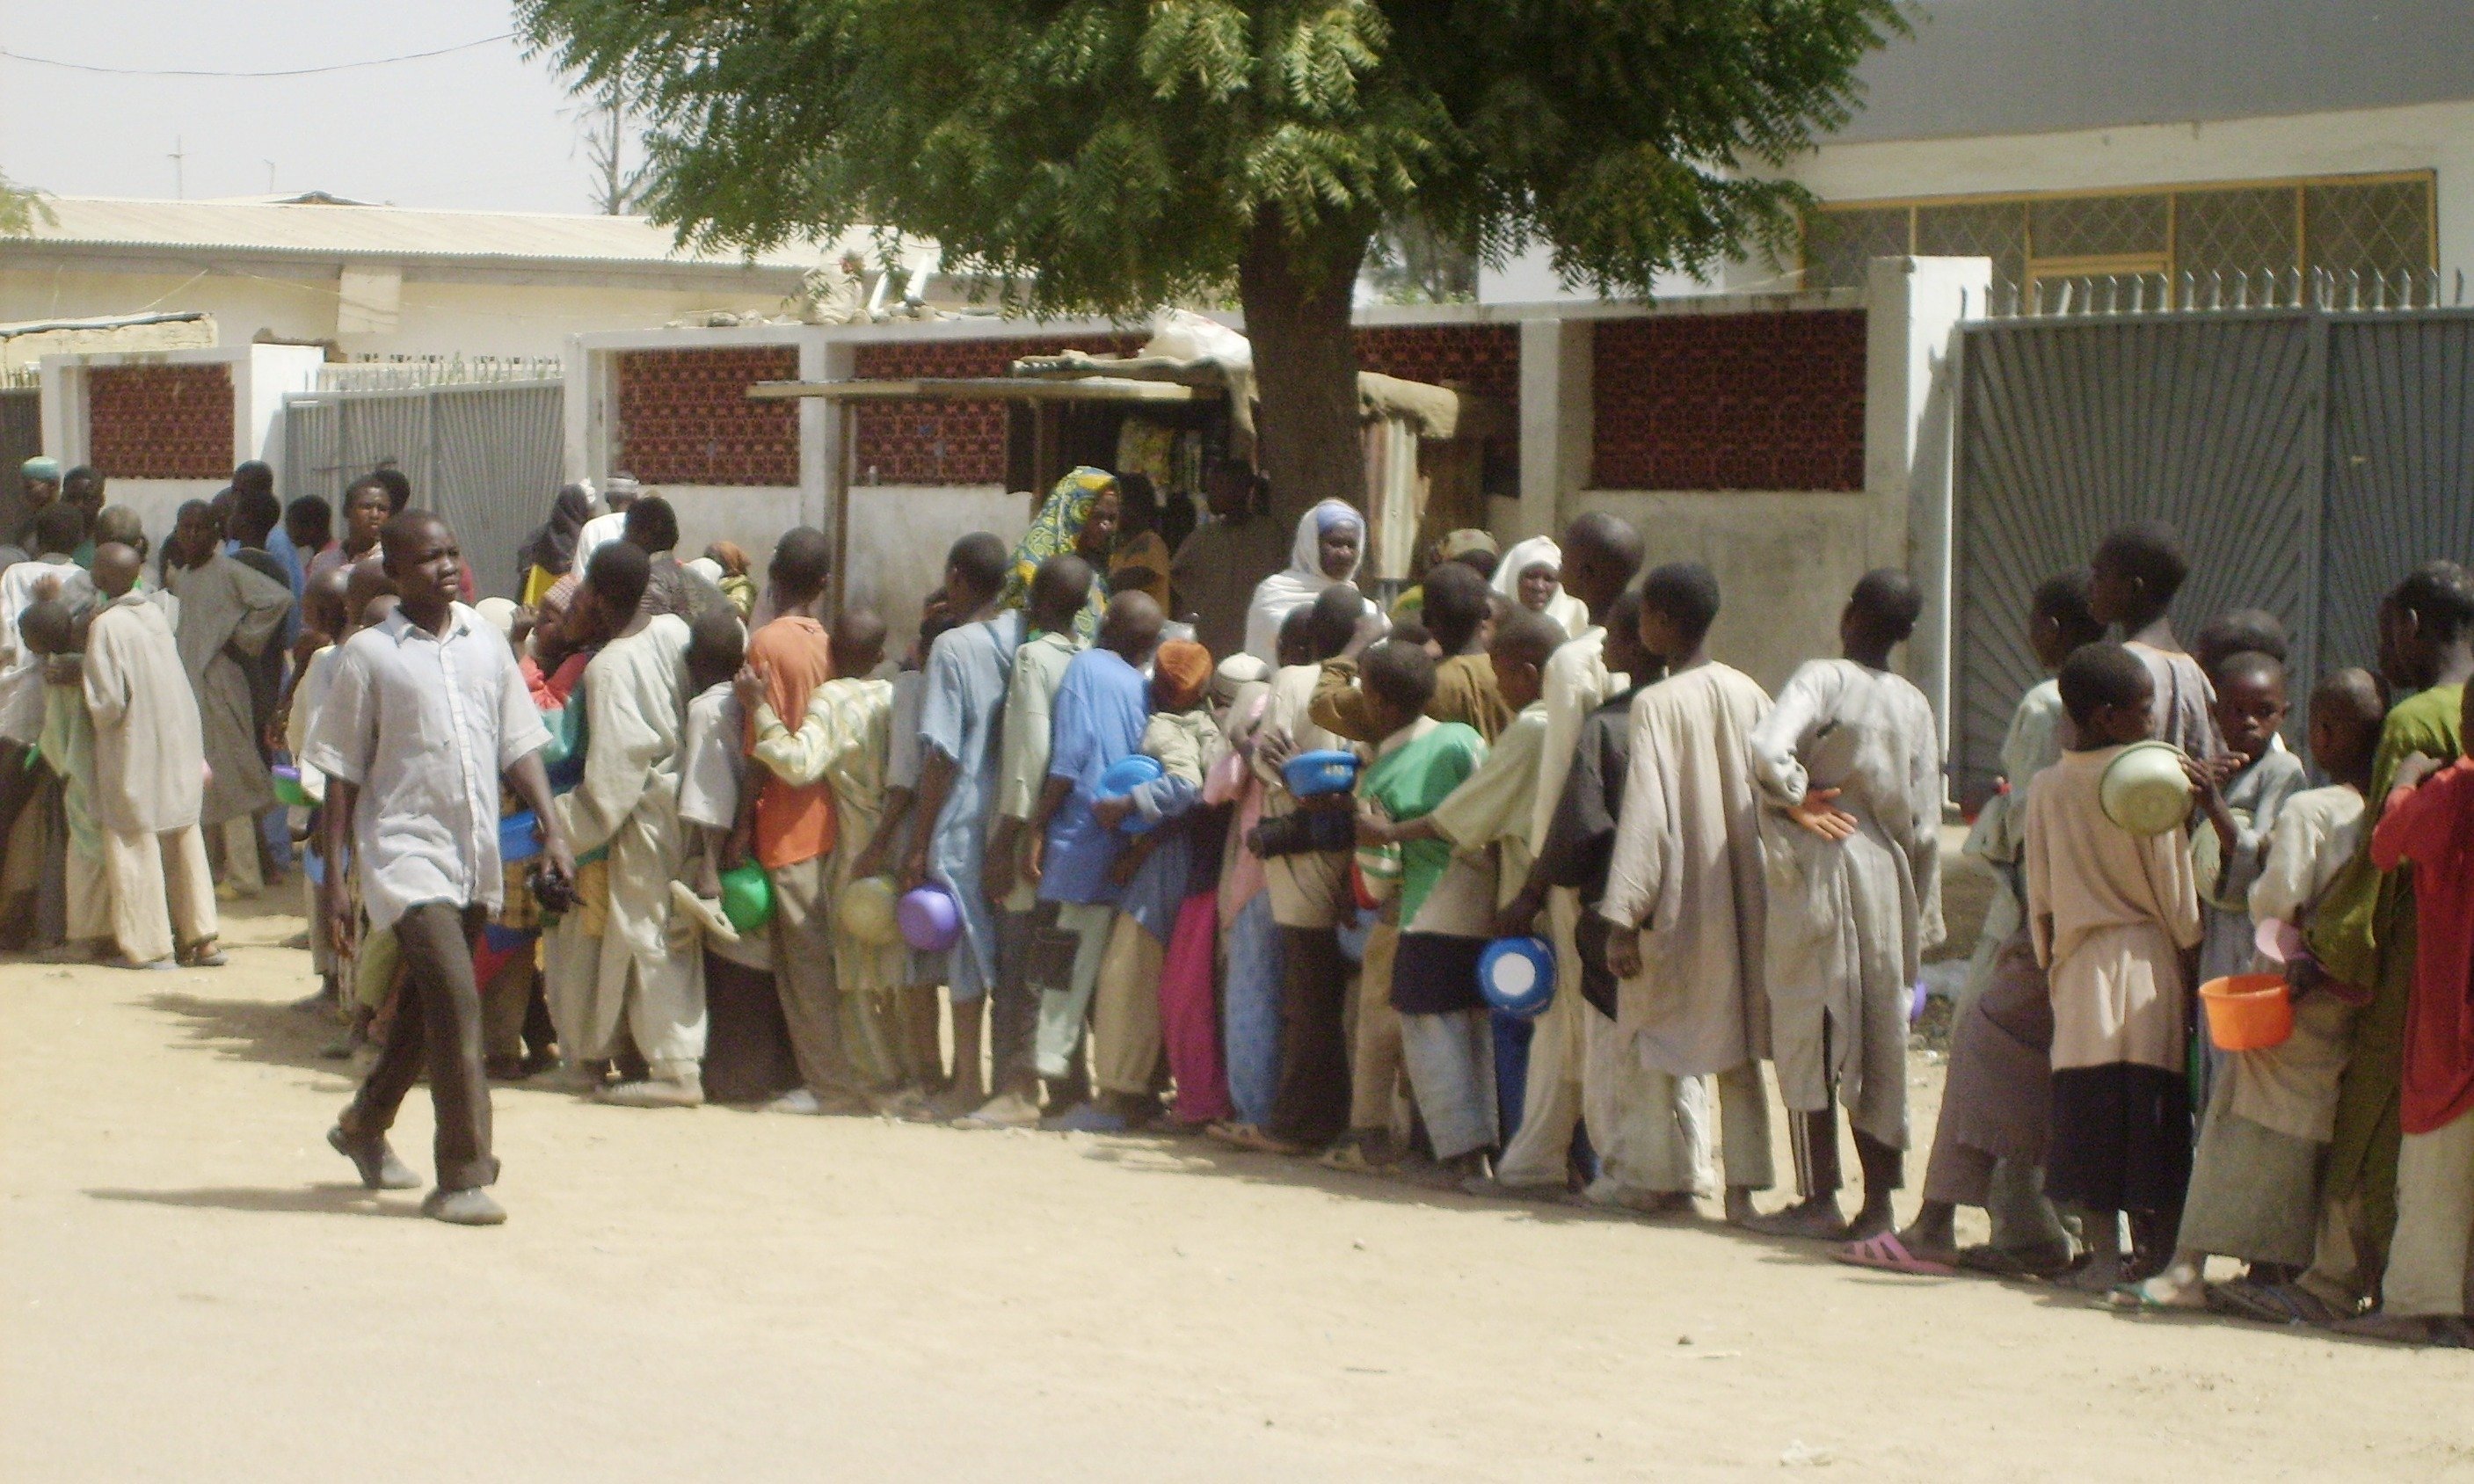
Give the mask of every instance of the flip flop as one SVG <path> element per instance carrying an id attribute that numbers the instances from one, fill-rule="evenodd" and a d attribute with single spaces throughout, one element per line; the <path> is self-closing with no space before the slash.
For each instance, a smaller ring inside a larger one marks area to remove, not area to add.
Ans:
<path id="1" fill-rule="evenodd" d="M 1894 1232 L 1840 1247 L 1830 1253 L 1833 1261 L 1859 1267 L 1915 1277 L 1950 1277 L 1956 1276 L 1957 1268 L 1950 1263 L 1920 1258 L 1911 1253 Z"/>
<path id="2" fill-rule="evenodd" d="M 2158 1299 L 2147 1291 L 2147 1279 L 2116 1285 L 2103 1296 L 2103 1302 L 2108 1307 L 2132 1312 L 2181 1313 L 2205 1313 L 2210 1306 L 2203 1297 L 2198 1302 L 2172 1302 Z"/>
<path id="3" fill-rule="evenodd" d="M 2244 1278 L 2211 1286 L 2211 1303 L 2221 1311 L 2245 1320 L 2275 1326 L 2333 1326 L 2341 1317 L 2309 1291 L 2291 1285 L 2267 1285 Z"/>
<path id="4" fill-rule="evenodd" d="M 1957 1264 L 1961 1269 L 2001 1278 L 2047 1279 L 2068 1270 L 2074 1258 L 2069 1250 L 1999 1249 L 1988 1245 L 1964 1249 L 1958 1253 Z"/>

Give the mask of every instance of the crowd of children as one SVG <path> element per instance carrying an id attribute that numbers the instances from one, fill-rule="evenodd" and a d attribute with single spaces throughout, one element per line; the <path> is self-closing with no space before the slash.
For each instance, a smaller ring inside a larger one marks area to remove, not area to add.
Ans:
<path id="1" fill-rule="evenodd" d="M 1640 533 L 1601 512 L 1496 559 L 1483 533 L 1453 533 L 1389 611 L 1355 586 L 1365 522 L 1338 500 L 1305 512 L 1279 571 L 1228 572 L 1280 561 L 1257 476 L 1232 466 L 1210 476 L 1211 518 L 1169 551 L 1145 490 L 1083 468 L 1059 482 L 1016 547 L 982 532 L 955 541 L 910 650 L 888 664 L 885 621 L 860 607 L 827 614 L 830 541 L 804 526 L 780 537 L 759 593 L 737 547 L 676 561 L 677 521 L 658 497 L 568 489 L 521 551 L 526 604 L 478 603 L 453 532 L 375 476 L 353 488 L 340 542 L 317 500 L 270 520 L 271 488 L 246 468 L 227 499 L 186 508 L 157 583 L 126 514 L 52 489 L 0 577 L 0 712 L 10 889 L 52 903 L 52 943 L 136 966 L 218 962 L 210 872 L 243 891 L 305 841 L 324 995 L 377 1060 L 330 1138 L 375 1188 L 420 1183 L 385 1143 L 396 1107 L 424 1066 L 439 1108 L 437 1217 L 495 1222 L 488 1081 L 551 1078 L 618 1107 L 754 1103 L 787 1113 L 888 1115 L 979 1128 L 1188 1131 L 1241 1148 L 1515 1198 L 1543 1193 L 1655 1216 L 1718 1198 L 1726 1220 L 1881 1271 L 2041 1277 L 2131 1307 L 2199 1307 L 2431 1343 L 2465 1343 L 2474 1216 L 2474 763 L 2464 762 L 2474 578 L 2446 561 L 2409 573 L 2381 607 L 2379 670 L 2335 669 L 2309 688 L 2306 760 L 2287 746 L 2287 641 L 2268 614 L 2224 614 L 2185 653 L 2168 618 L 2187 563 L 2169 527 L 2129 525 L 2033 595 L 2027 641 L 2050 676 L 2021 697 L 2001 757 L 2007 778 L 1969 835 L 1996 888 L 1953 1020 L 1948 1082 L 1912 1221 L 1893 1214 L 1910 1137 L 1905 1058 L 1922 961 L 1942 939 L 1943 748 L 1928 700 L 1893 668 L 1924 604 L 1904 572 L 1867 573 L 1844 604 L 1837 655 L 1797 669 L 1776 697 L 1708 651 L 1722 595 L 1700 564 L 1646 565 Z M 2283 978 L 2294 1027 L 2277 1045 L 2225 1052 L 2209 1041 L 2199 985 L 2262 969 Z M 2154 740 L 2176 748 L 2193 804 L 2179 826 L 2135 834 L 2108 802 L 2115 760 Z M 1515 1014 L 1482 992 L 1490 945 L 1533 938 L 1553 994 Z M 1769 1211 L 1775 1098 L 1793 1164 L 1794 1199 Z M 1842 1106 L 1862 1192 L 1852 1219 L 1840 1204 Z M 1991 1242 L 1957 1246 L 1958 1206 L 1988 1211 Z"/>

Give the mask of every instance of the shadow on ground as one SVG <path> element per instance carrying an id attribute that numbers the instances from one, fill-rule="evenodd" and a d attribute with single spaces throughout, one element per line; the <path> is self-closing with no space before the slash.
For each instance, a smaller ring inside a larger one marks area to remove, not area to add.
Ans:
<path id="1" fill-rule="evenodd" d="M 162 1190 L 90 1188 L 83 1193 L 99 1201 L 189 1208 L 221 1209 L 253 1213 L 301 1213 L 418 1219 L 421 1215 L 417 1200 L 389 1203 L 358 1184 L 336 1183 L 306 1186 L 264 1187 L 206 1187 Z"/>
<path id="2" fill-rule="evenodd" d="M 254 1000 L 227 1000 L 175 990 L 147 997 L 147 1007 L 177 1018 L 189 1045 L 232 1059 L 277 1064 L 346 1079 L 352 1077 L 353 1063 L 347 1058 L 327 1057 L 326 1051 L 343 1042 L 346 1028 L 327 1015 L 294 1009 L 290 1004 Z"/>

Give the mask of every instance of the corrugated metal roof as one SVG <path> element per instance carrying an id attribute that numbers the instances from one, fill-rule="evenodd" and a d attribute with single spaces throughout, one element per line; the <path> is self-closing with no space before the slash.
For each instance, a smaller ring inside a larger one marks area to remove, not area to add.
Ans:
<path id="1" fill-rule="evenodd" d="M 377 206 L 212 201 L 182 202 L 54 196 L 43 198 L 54 221 L 36 220 L 25 236 L 0 240 L 0 255 L 26 245 L 103 251 L 272 255 L 319 258 L 731 267 L 746 261 L 739 255 L 682 253 L 675 248 L 670 231 L 643 217 L 415 209 Z M 824 255 L 815 245 L 798 245 L 757 255 L 757 265 L 784 269 L 813 267 Z M 874 258 L 867 231 L 861 228 L 841 238 L 841 247 Z"/>

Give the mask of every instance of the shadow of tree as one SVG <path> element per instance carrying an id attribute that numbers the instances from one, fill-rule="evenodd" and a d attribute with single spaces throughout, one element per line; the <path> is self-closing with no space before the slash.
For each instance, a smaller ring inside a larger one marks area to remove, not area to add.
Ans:
<path id="1" fill-rule="evenodd" d="M 162 992 L 148 997 L 148 1008 L 178 1017 L 189 1044 L 231 1059 L 281 1065 L 346 1078 L 352 1076 L 352 1062 L 347 1058 L 327 1057 L 325 1051 L 344 1041 L 345 1028 L 329 1017 L 296 1010 L 287 1004 L 254 1000 L 224 1000 L 187 992 Z"/>

